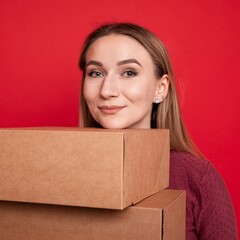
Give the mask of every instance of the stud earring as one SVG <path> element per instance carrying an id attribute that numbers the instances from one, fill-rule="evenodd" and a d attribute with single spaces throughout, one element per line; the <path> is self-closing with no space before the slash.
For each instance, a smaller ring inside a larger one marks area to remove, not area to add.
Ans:
<path id="1" fill-rule="evenodd" d="M 159 98 L 156 98 L 154 101 L 155 104 L 159 104 L 160 102 Z"/>

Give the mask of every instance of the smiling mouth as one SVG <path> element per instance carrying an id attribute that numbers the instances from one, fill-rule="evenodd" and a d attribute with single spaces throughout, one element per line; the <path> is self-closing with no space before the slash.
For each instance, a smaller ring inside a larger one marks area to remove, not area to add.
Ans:
<path id="1" fill-rule="evenodd" d="M 120 111 L 124 108 L 126 107 L 124 106 L 100 106 L 99 108 L 101 111 L 102 112 L 105 114 L 110 114 L 108 115 L 114 114 Z"/>

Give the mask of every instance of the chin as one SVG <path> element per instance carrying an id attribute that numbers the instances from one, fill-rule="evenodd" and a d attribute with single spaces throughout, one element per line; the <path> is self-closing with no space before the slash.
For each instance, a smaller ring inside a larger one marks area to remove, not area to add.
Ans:
<path id="1" fill-rule="evenodd" d="M 101 126 L 106 129 L 124 129 L 129 127 L 128 125 L 121 123 L 116 123 L 112 122 L 110 123 L 100 123 Z"/>

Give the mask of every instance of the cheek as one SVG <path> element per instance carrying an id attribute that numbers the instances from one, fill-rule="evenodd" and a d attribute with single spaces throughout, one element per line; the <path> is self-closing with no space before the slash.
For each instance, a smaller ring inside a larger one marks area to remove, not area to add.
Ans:
<path id="1" fill-rule="evenodd" d="M 84 83 L 83 90 L 83 95 L 85 99 L 87 102 L 88 103 L 89 103 L 95 99 L 97 94 L 96 93 L 96 88 L 93 87 L 95 86 L 91 86 L 91 83 L 90 85 L 87 81 Z"/>
<path id="2" fill-rule="evenodd" d="M 135 84 L 125 89 L 125 97 L 126 95 L 129 99 L 130 100 L 134 102 L 136 101 L 140 102 L 144 102 L 147 104 L 148 102 L 152 102 L 153 98 L 154 98 L 155 90 L 152 86 L 147 83 L 143 82 L 145 83 L 139 84 Z"/>

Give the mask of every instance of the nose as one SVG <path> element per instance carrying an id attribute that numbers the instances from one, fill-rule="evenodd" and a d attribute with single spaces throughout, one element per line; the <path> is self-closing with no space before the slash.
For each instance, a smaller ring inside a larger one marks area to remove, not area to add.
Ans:
<path id="1" fill-rule="evenodd" d="M 118 85 L 116 77 L 109 75 L 107 75 L 104 79 L 104 80 L 101 87 L 100 94 L 103 98 L 107 98 L 106 99 L 115 97 L 119 96 L 119 92 Z"/>

